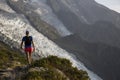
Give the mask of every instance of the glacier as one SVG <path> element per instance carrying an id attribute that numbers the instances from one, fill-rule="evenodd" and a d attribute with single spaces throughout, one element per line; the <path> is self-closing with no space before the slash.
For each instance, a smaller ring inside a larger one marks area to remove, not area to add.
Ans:
<path id="1" fill-rule="evenodd" d="M 37 50 L 33 53 L 33 57 L 34 59 L 38 58 L 38 59 L 42 57 L 47 57 L 49 55 L 53 55 L 58 56 L 60 57 L 69 59 L 73 64 L 73 66 L 75 66 L 79 68 L 80 69 L 86 70 L 87 71 L 89 76 L 90 76 L 91 80 L 102 80 L 101 78 L 86 68 L 82 62 L 78 61 L 77 60 L 75 56 L 70 53 L 69 53 L 65 50 L 61 48 L 52 41 L 48 39 L 48 38 L 44 36 L 33 27 L 31 26 L 29 22 L 25 17 L 23 14 L 19 14 L 15 13 L 15 11 L 11 9 L 7 4 L 4 4 L 10 8 L 9 10 L 7 11 L 2 9 L 1 6 L 0 8 L 3 11 L 0 11 L 0 40 L 7 44 L 13 48 L 16 48 L 20 50 L 20 43 L 22 38 L 25 34 L 25 31 L 28 30 L 30 31 L 30 35 L 34 36 L 33 37 L 36 49 Z M 60 24 L 62 22 L 60 22 L 56 20 L 51 22 L 49 22 L 53 24 L 56 23 Z M 62 23 L 61 25 L 63 26 Z M 14 0 L 16 1 L 18 0 Z M 48 13 L 47 15 L 49 15 Z M 53 19 L 55 19 L 54 17 Z M 22 49 L 21 51 L 23 51 Z M 43 2 L 44 4 L 44 1 Z M 51 17 L 51 14 L 50 15 Z"/>
<path id="2" fill-rule="evenodd" d="M 21 9 L 19 9 L 23 11 L 21 12 L 25 12 L 29 14 L 29 13 L 34 12 L 32 14 L 36 13 L 34 14 L 41 18 L 41 20 L 42 20 L 49 24 L 53 27 L 56 28 L 57 32 L 58 31 L 61 36 L 66 36 L 72 34 L 64 25 L 57 17 L 53 12 L 51 8 L 47 5 L 46 0 L 20 0 L 16 1 L 12 0 L 8 0 L 9 2 L 13 4 L 13 7 L 15 4 L 15 7 L 17 3 L 18 7 L 19 5 Z M 25 6 L 24 10 L 23 8 L 22 10 L 22 6 Z M 18 4 L 21 3 L 20 5 Z"/>

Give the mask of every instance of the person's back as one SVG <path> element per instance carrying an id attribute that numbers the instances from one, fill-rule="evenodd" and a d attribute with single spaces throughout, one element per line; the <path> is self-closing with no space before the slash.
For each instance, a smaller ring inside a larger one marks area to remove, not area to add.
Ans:
<path id="1" fill-rule="evenodd" d="M 23 42 L 24 40 L 25 48 L 33 46 L 32 45 L 32 36 L 24 36 L 22 40 Z"/>
<path id="2" fill-rule="evenodd" d="M 35 50 L 32 36 L 29 36 L 29 31 L 26 31 L 26 37 L 25 35 L 22 39 L 21 46 L 21 50 L 24 42 L 25 47 L 24 45 L 24 49 L 27 56 L 28 63 L 31 64 L 31 59 L 32 61 L 31 55 L 33 51 L 34 50 Z"/>

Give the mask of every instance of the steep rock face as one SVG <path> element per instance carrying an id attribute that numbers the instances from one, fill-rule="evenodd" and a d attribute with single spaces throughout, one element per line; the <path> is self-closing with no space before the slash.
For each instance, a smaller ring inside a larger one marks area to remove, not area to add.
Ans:
<path id="1" fill-rule="evenodd" d="M 81 36 L 88 41 L 93 42 L 99 42 L 106 43 L 110 45 L 120 47 L 120 38 L 118 37 L 120 34 L 120 22 L 119 24 L 120 18 L 120 14 L 105 7 L 97 3 L 93 0 L 73 0 L 48 0 L 48 3 L 51 7 L 55 13 L 64 24 L 67 28 L 69 30 L 74 33 L 78 33 Z M 111 38 L 112 36 L 112 40 Z"/>

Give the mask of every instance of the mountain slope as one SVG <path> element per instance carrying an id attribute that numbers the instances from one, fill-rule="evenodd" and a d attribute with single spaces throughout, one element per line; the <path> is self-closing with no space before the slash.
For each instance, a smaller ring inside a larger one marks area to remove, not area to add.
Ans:
<path id="1" fill-rule="evenodd" d="M 65 10 L 66 11 L 67 11 L 71 12 L 77 16 L 81 21 L 85 23 L 88 22 L 90 24 L 95 23 L 97 21 L 106 21 L 115 23 L 116 26 L 119 27 L 120 23 L 119 24 L 120 18 L 120 14 L 119 14 L 116 12 L 111 10 L 104 6 L 97 3 L 93 0 L 83 0 L 85 1 L 81 0 L 73 0 L 75 1 L 69 0 L 65 0 L 67 1 L 62 0 L 58 1 L 60 0 L 48 0 L 48 4 L 51 5 L 52 8 L 55 13 L 58 13 L 58 14 L 55 15 L 59 15 L 59 13 L 59 12 L 63 14 Z"/>
<path id="2" fill-rule="evenodd" d="M 40 0 L 38 3 L 37 0 L 35 1 L 27 0 L 29 1 L 19 0 L 16 2 L 11 0 L 7 0 L 8 4 L 16 11 L 19 13 L 24 14 L 30 22 L 34 28 L 46 36 L 53 40 L 53 39 L 57 38 L 61 36 L 65 36 L 71 34 L 64 26 L 57 18 L 52 12 L 50 8 L 45 3 Z"/>
<path id="3" fill-rule="evenodd" d="M 48 0 L 48 4 L 50 5 L 54 12 L 58 17 L 64 24 L 68 30 L 69 30 L 73 33 L 79 33 L 80 36 L 86 40 L 92 42 L 100 42 L 114 46 L 120 47 L 120 38 L 118 37 L 120 34 L 120 18 L 120 14 L 105 7 L 97 3 L 93 0 L 73 0 L 75 1 L 71 0 Z M 112 40 L 111 38 L 112 36 Z M 103 35 L 104 34 L 106 35 Z"/>
<path id="4" fill-rule="evenodd" d="M 120 64 L 120 59 L 119 57 L 120 49 L 116 47 L 112 47 L 112 46 L 100 43 L 91 43 L 86 41 L 82 39 L 81 39 L 79 35 L 70 35 L 72 36 L 68 36 L 61 39 L 56 40 L 56 43 L 63 48 L 72 53 L 74 52 L 74 56 L 75 54 L 77 58 L 78 59 L 84 63 L 88 68 L 96 73 L 100 76 L 101 76 L 103 80 L 118 80 L 120 79 L 119 74 L 120 74 L 119 70 Z"/>
<path id="5" fill-rule="evenodd" d="M 1 0 L 0 4 L 4 4 L 7 8 L 3 8 L 3 6 L 0 6 L 0 40 L 5 43 L 12 47 L 12 48 L 19 49 L 19 45 L 21 41 L 22 36 L 24 36 L 24 31 L 29 30 L 31 34 L 30 35 L 32 34 L 35 42 L 36 47 L 36 51 L 34 55 L 32 56 L 35 58 L 39 58 L 42 56 L 55 55 L 61 57 L 67 58 L 68 59 L 72 62 L 74 66 L 77 66 L 80 70 L 81 68 L 87 71 L 90 76 L 92 80 L 101 80 L 99 77 L 92 73 L 88 70 L 84 66 L 80 61 L 84 61 L 85 65 L 89 65 L 91 66 L 89 68 L 97 73 L 104 78 L 106 78 L 107 77 L 102 74 L 103 69 L 97 67 L 97 68 L 94 66 L 98 66 L 99 65 L 94 65 L 91 63 L 97 63 L 96 59 L 100 59 L 97 61 L 101 63 L 98 64 L 102 64 L 102 61 L 99 60 L 103 57 L 104 59 L 110 55 L 116 52 L 115 56 L 118 56 L 117 50 L 119 52 L 118 48 L 116 51 L 114 50 L 117 48 L 102 44 L 104 43 L 107 44 L 114 46 L 120 47 L 120 37 L 119 39 L 120 31 L 120 14 L 117 13 L 99 4 L 98 4 L 93 0 L 33 0 Z M 67 41 L 68 41 L 68 44 L 66 44 L 67 48 L 63 47 L 63 49 L 56 45 L 60 44 L 64 45 L 60 42 L 56 44 L 52 41 L 51 40 L 59 39 L 59 38 L 65 36 L 76 33 L 81 36 L 81 38 L 86 40 L 89 42 L 94 42 L 97 44 L 89 44 L 79 39 L 79 36 L 73 37 L 68 40 L 62 38 L 61 39 L 63 39 L 63 43 Z M 105 52 L 106 54 L 99 57 L 97 56 L 93 57 L 99 52 L 99 49 L 103 49 L 101 53 L 101 54 Z M 73 42 L 75 41 L 79 43 L 77 44 L 72 44 L 73 48 L 67 46 L 71 45 L 69 44 L 69 40 Z M 76 51 L 80 52 L 79 51 L 79 48 L 83 49 L 80 53 L 82 54 L 77 54 Z M 72 53 L 68 53 L 65 49 L 69 48 Z M 87 45 L 82 47 L 78 45 L 80 42 L 84 43 L 80 45 Z M 105 51 L 103 46 L 105 46 L 109 49 Z M 113 75 L 113 80 L 116 79 L 118 74 L 116 74 L 115 79 Z M 112 62 L 111 59 L 114 57 L 109 57 L 111 58 L 107 60 Z M 118 57 L 113 61 L 113 62 L 118 61 Z M 90 53 L 94 55 L 88 55 L 88 52 L 92 52 Z M 114 65 L 119 66 L 119 61 L 117 62 L 118 63 Z M 108 52 L 110 51 L 107 51 L 112 49 L 114 51 Z M 76 55 L 79 60 L 79 62 L 76 58 Z M 108 69 L 109 72 L 113 69 Z M 99 45 L 103 47 L 103 48 L 99 47 Z M 78 48 L 75 51 L 74 48 Z M 110 66 L 112 66 L 112 63 L 110 63 Z M 102 67 L 106 66 L 108 65 L 104 65 Z M 93 45 L 92 49 L 91 45 Z M 92 69 L 93 67 L 96 69 Z M 108 63 L 107 61 L 105 64 Z M 117 69 L 119 68 L 114 67 Z M 97 71 L 100 70 L 102 71 Z"/>
<path id="6" fill-rule="evenodd" d="M 11 47 L 12 48 L 20 50 L 20 45 L 22 37 L 26 34 L 24 32 L 27 30 L 29 30 L 30 34 L 31 35 L 33 36 L 35 47 L 36 49 L 33 55 L 32 55 L 34 59 L 38 59 L 42 57 L 45 57 L 51 55 L 57 56 L 68 59 L 73 63 L 73 66 L 75 66 L 80 69 L 82 69 L 88 72 L 89 75 L 92 80 L 96 80 L 96 79 L 100 80 L 102 79 L 95 74 L 88 70 L 81 62 L 76 60 L 72 55 L 65 50 L 61 48 L 56 44 L 45 36 L 39 31 L 35 28 L 37 27 L 32 26 L 30 22 L 26 17 L 24 13 L 18 13 L 16 10 L 16 13 L 12 13 L 11 11 L 11 13 L 4 10 L 1 10 L 0 13 L 0 41 L 4 42 L 5 43 Z M 17 0 L 10 0 L 13 1 L 19 1 Z M 46 30 L 42 32 L 47 32 L 47 30 Z M 41 25 L 45 23 L 44 22 L 42 23 L 41 24 Z M 26 0 L 23 2 L 26 3 Z M 44 26 L 41 27 L 44 28 Z M 50 34 L 48 33 L 47 33 L 48 35 Z M 54 34 L 56 35 L 58 33 Z M 65 33 L 64 37 L 66 35 Z M 23 52 L 23 50 L 20 51 Z M 51 29 L 50 26 L 49 28 Z M 47 25 L 46 23 L 45 25 Z M 56 29 L 54 30 L 56 31 Z"/>
<path id="7" fill-rule="evenodd" d="M 51 25 L 46 22 L 42 20 L 41 20 L 40 16 L 36 13 L 34 11 L 36 8 L 30 5 L 25 3 L 26 2 L 22 2 L 25 0 L 19 0 L 18 2 L 14 2 L 14 1 L 9 0 L 7 1 L 10 6 L 18 13 L 20 13 L 24 15 L 28 20 L 32 26 L 34 26 L 35 29 L 43 34 L 49 38 L 53 40 L 54 39 L 60 37 L 60 33 L 59 35 L 58 33 L 54 27 L 50 27 Z"/>

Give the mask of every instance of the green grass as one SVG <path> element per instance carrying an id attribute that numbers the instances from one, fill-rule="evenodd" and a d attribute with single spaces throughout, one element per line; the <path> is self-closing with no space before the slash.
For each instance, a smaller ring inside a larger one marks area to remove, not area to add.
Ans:
<path id="1" fill-rule="evenodd" d="M 79 70 L 75 67 L 73 67 L 71 62 L 68 60 L 63 58 L 59 58 L 56 56 L 49 56 L 49 57 L 38 60 L 33 63 L 31 67 L 42 67 L 50 69 L 50 70 L 55 68 L 60 70 L 61 71 L 71 80 L 89 80 L 89 77 L 86 71 L 80 70 Z M 65 78 L 61 79 L 62 78 L 52 79 L 46 79 L 46 76 L 40 78 L 42 78 L 42 80 L 67 80 Z M 50 76 L 55 76 L 55 74 L 53 75 L 53 73 L 48 75 Z M 38 72 L 38 75 L 41 76 L 42 75 L 39 75 L 41 73 Z M 48 70 L 47 74 L 49 72 Z"/>
<path id="2" fill-rule="evenodd" d="M 22 63 L 21 64 L 21 65 L 26 63 L 25 57 L 18 52 L 15 51 L 10 48 L 6 45 L 0 42 L 0 69 L 11 67 L 13 66 L 12 62 L 14 61 Z"/>
<path id="3" fill-rule="evenodd" d="M 46 69 L 48 70 L 37 72 L 39 71 L 29 72 L 28 73 L 26 76 L 24 76 L 22 80 L 66 80 L 66 77 L 65 77 L 56 71 L 57 70 L 51 69 Z"/>

